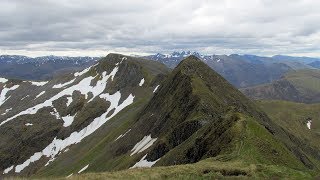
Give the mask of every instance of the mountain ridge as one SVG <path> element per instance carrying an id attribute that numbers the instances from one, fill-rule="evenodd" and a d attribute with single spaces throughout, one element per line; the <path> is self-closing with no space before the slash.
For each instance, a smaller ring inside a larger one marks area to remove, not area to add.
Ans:
<path id="1" fill-rule="evenodd" d="M 136 57 L 131 57 L 118 54 L 110 54 L 95 65 L 61 79 L 57 79 L 44 83 L 16 82 L 20 85 L 15 89 L 9 90 L 10 94 L 3 94 L 6 100 L 0 107 L 0 111 L 5 112 L 8 108 L 12 108 L 7 115 L 1 116 L 0 137 L 6 141 L 0 142 L 1 168 L 5 176 L 11 175 L 28 176 L 34 178 L 44 178 L 62 176 L 67 177 L 77 173 L 88 172 L 99 172 L 129 169 L 140 167 L 164 166 L 202 162 L 209 158 L 216 164 L 220 162 L 240 164 L 244 167 L 261 164 L 274 167 L 278 166 L 305 172 L 319 170 L 320 157 L 311 153 L 317 149 L 312 146 L 305 147 L 303 141 L 268 117 L 256 104 L 247 98 L 238 90 L 196 56 L 191 55 L 184 60 L 172 71 L 160 63 Z M 21 108 L 12 106 L 18 93 L 20 99 L 24 96 L 23 92 L 34 87 L 30 98 L 40 98 L 32 104 L 21 104 Z M 7 88 L 13 87 L 9 81 L 2 80 L 2 87 Z M 21 139 L 14 136 L 20 133 L 24 133 Z M 40 128 L 44 126 L 51 127 L 46 129 Z"/>

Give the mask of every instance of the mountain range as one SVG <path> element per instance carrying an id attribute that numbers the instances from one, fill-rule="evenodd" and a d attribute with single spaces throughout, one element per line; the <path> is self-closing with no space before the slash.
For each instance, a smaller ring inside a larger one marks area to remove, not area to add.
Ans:
<path id="1" fill-rule="evenodd" d="M 291 71 L 287 73 L 280 79 L 267 84 L 264 84 L 252 87 L 244 88 L 240 90 L 245 94 L 253 99 L 259 100 L 263 99 L 276 100 L 284 100 L 305 103 L 320 103 L 320 70 L 314 69 L 304 69 L 300 70 Z"/>
<path id="2" fill-rule="evenodd" d="M 317 58 L 284 56 L 278 55 L 271 57 L 266 57 L 251 55 L 240 55 L 236 54 L 226 55 L 203 55 L 197 52 L 185 51 L 180 52 L 174 52 L 168 55 L 161 54 L 159 53 L 155 55 L 146 56 L 146 58 L 161 62 L 167 65 L 168 67 L 173 68 L 186 57 L 192 54 L 202 60 L 214 70 L 227 79 L 230 83 L 239 88 L 243 88 L 271 82 L 280 79 L 283 75 L 292 70 L 303 69 L 318 68 L 314 63 L 320 60 Z"/>
<path id="3" fill-rule="evenodd" d="M 74 71 L 80 70 L 84 68 L 88 67 L 95 63 L 100 57 L 79 57 L 57 56 L 45 56 L 33 58 L 25 56 L 11 55 L 0 55 L 0 76 L 2 77 L 18 79 L 31 80 L 46 80 L 51 79 L 56 76 Z"/>
<path id="4" fill-rule="evenodd" d="M 196 56 L 225 78 L 232 84 L 238 88 L 244 88 L 273 82 L 275 80 L 279 80 L 288 72 L 292 70 L 305 69 L 310 69 L 319 68 L 318 64 L 320 60 L 317 58 L 284 56 L 278 55 L 271 57 L 266 57 L 251 55 L 240 55 L 236 54 L 228 55 L 204 55 L 197 52 L 185 51 L 180 52 L 175 52 L 166 55 L 158 53 L 154 55 L 145 56 L 141 58 L 154 60 L 162 63 L 172 69 L 178 65 L 183 59 L 191 55 Z M 16 56 L 2 55 L 0 58 L 0 76 L 12 79 L 37 80 L 49 80 L 56 76 L 62 75 L 76 71 L 88 67 L 96 62 L 100 58 L 96 57 L 70 57 L 48 56 L 34 58 L 30 58 L 25 56 Z"/>
<path id="5" fill-rule="evenodd" d="M 319 175 L 320 161 L 319 140 L 313 138 L 319 136 L 319 120 L 313 116 L 305 119 L 293 119 L 297 126 L 293 128 L 277 118 L 266 104 L 254 102 L 249 99 L 223 77 L 213 70 L 209 63 L 196 55 L 187 55 L 183 60 L 179 61 L 173 70 L 161 63 L 143 58 L 126 56 L 119 54 L 110 54 L 94 64 L 78 72 L 67 73 L 47 81 L 31 81 L 1 78 L 0 113 L 0 165 L 1 177 L 20 176 L 35 178 L 64 177 L 81 178 L 98 177 L 106 179 L 111 175 L 97 173 L 121 170 L 117 178 L 124 178 L 137 173 L 148 174 L 148 170 L 138 169 L 144 167 L 160 167 L 150 171 L 164 177 L 172 168 L 177 172 L 183 172 L 179 178 L 218 178 L 239 176 L 250 178 L 311 178 Z M 230 55 L 214 62 L 218 63 L 235 59 L 240 60 L 242 56 Z M 190 169 L 189 174 L 183 169 Z M 152 178 L 151 174 L 145 178 Z"/>

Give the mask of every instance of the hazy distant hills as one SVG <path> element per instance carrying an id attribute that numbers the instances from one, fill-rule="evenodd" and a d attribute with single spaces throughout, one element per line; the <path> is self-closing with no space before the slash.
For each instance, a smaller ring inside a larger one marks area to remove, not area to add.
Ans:
<path id="1" fill-rule="evenodd" d="M 300 70 L 291 71 L 284 75 L 284 77 L 279 80 L 270 83 L 247 88 L 241 89 L 242 92 L 248 96 L 254 99 L 283 100 L 299 102 L 306 103 L 320 103 L 320 70 L 314 69 L 304 69 Z"/>
<path id="2" fill-rule="evenodd" d="M 178 65 L 181 60 L 190 55 L 193 55 L 199 58 L 225 78 L 236 87 L 241 88 L 248 87 L 261 84 L 268 83 L 281 78 L 284 74 L 291 70 L 303 69 L 316 68 L 316 66 L 310 63 L 320 60 L 316 58 L 302 57 L 295 57 L 278 55 L 271 57 L 264 57 L 252 55 L 240 55 L 236 54 L 228 55 L 203 55 L 197 52 L 183 51 L 181 52 L 174 52 L 168 55 L 158 54 L 148 56 L 144 57 L 150 59 L 166 64 L 168 67 L 173 68 Z"/>
<path id="3" fill-rule="evenodd" d="M 18 79 L 35 80 L 41 80 L 50 79 L 55 76 L 67 72 L 79 70 L 87 67 L 95 63 L 99 58 L 97 57 L 77 57 L 55 56 L 46 56 L 33 58 L 25 56 L 9 55 L 0 55 L 0 76 L 2 77 Z"/>
<path id="4" fill-rule="evenodd" d="M 272 82 L 273 81 L 278 80 L 285 74 L 291 70 L 319 68 L 320 66 L 320 59 L 305 57 L 294 57 L 278 55 L 271 57 L 266 57 L 251 55 L 240 55 L 236 54 L 228 55 L 204 55 L 197 52 L 185 51 L 180 52 L 175 52 L 166 55 L 158 53 L 154 55 L 144 56 L 143 58 L 160 62 L 172 69 L 178 65 L 183 59 L 191 55 L 196 56 L 229 81 L 230 83 L 239 88 L 244 88 Z M 0 58 L 0 76 L 3 77 L 16 79 L 35 80 L 43 80 L 52 79 L 52 77 L 69 72 L 79 70 L 94 64 L 100 57 L 73 57 L 47 56 L 32 58 L 24 56 L 6 55 L 2 55 Z"/>

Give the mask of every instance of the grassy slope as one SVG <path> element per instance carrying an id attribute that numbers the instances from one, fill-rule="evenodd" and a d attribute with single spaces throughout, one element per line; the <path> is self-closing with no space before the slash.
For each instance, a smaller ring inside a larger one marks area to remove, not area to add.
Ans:
<path id="1" fill-rule="evenodd" d="M 289 80 L 299 91 L 305 95 L 307 95 L 307 93 L 320 93 L 320 71 L 318 70 L 306 69 L 308 70 L 304 70 L 294 71 L 290 72 L 285 75 L 285 78 Z"/>
<path id="2" fill-rule="evenodd" d="M 238 161 L 230 162 L 218 162 L 211 159 L 207 159 L 194 164 L 181 165 L 164 167 L 158 167 L 147 169 L 142 169 L 126 170 L 114 172 L 102 173 L 91 173 L 75 176 L 69 179 L 191 179 L 209 179 L 238 177 L 239 178 L 250 178 L 254 179 L 259 178 L 277 178 L 306 179 L 310 179 L 313 177 L 310 173 L 273 165 L 256 165 L 254 164 L 248 165 Z"/>
<path id="3" fill-rule="evenodd" d="M 99 178 L 129 178 L 128 174 L 133 178 L 159 178 L 168 177 L 186 179 L 184 178 L 217 177 L 224 175 L 241 175 L 253 177 L 286 177 L 307 178 L 316 175 L 316 173 L 307 169 L 288 149 L 265 128 L 260 124 L 262 119 L 259 121 L 252 115 L 259 111 L 240 94 L 230 89 L 228 85 L 217 79 L 213 81 L 201 81 L 198 76 L 193 76 L 193 93 L 205 101 L 200 103 L 210 110 L 210 107 L 219 108 L 219 104 L 226 100 L 223 96 L 217 96 L 212 94 L 219 94 L 228 91 L 228 98 L 235 98 L 245 104 L 232 106 L 227 111 L 223 108 L 218 111 L 225 111 L 221 123 L 229 123 L 224 125 L 218 124 L 214 124 L 222 127 L 229 126 L 218 138 L 215 134 L 219 128 L 213 131 L 206 131 L 212 127 L 210 126 L 200 129 L 184 142 L 169 152 L 161 159 L 160 164 L 171 164 L 167 162 L 184 154 L 181 153 L 198 143 L 200 138 L 205 138 L 207 142 L 212 143 L 209 147 L 209 154 L 205 155 L 199 163 L 189 165 L 157 168 L 149 170 L 130 170 L 110 173 L 98 174 L 92 174 L 80 176 L 87 178 L 92 177 Z M 88 159 L 98 159 L 93 165 L 89 167 L 87 172 L 96 172 L 106 170 L 116 170 L 127 166 L 130 157 L 126 156 L 120 156 L 113 161 L 107 161 L 109 155 L 103 152 L 104 156 L 98 154 L 104 151 L 99 151 L 100 148 L 96 148 L 87 154 Z M 203 114 L 204 110 L 200 112 L 192 113 L 188 119 L 193 120 L 204 118 Z M 216 150 L 215 147 L 219 147 L 221 151 L 213 158 L 207 159 L 210 155 L 210 150 Z M 218 84 L 220 88 L 216 88 L 216 86 L 212 86 L 210 91 L 207 84 L 203 82 L 214 82 Z M 116 137 L 109 138 L 108 135 L 101 148 Z M 74 169 L 79 169 L 89 163 L 88 161 L 79 165 Z M 245 114 L 238 112 L 237 108 L 246 109 Z M 226 141 L 226 138 L 230 138 L 230 142 Z M 235 122 L 232 118 L 236 118 Z M 172 174 L 168 173 L 172 170 Z M 185 169 L 188 166 L 189 170 Z M 201 77 L 208 77 L 203 75 Z"/>
<path id="4" fill-rule="evenodd" d="M 255 99 L 267 99 L 282 100 L 286 100 L 298 102 L 311 103 L 316 103 L 320 102 L 320 71 L 313 69 L 304 69 L 302 70 L 290 71 L 280 80 L 267 84 L 246 88 L 242 90 L 245 94 Z"/>
<path id="5" fill-rule="evenodd" d="M 288 153 L 283 144 L 274 139 L 271 134 L 253 119 L 242 114 L 238 114 L 241 119 L 231 128 L 231 132 L 240 134 L 239 138 L 234 139 L 232 143 L 232 149 L 227 150 L 222 154 L 214 158 L 208 158 L 196 163 L 192 164 L 150 168 L 116 171 L 101 173 L 89 173 L 71 176 L 71 179 L 201 179 L 224 178 L 236 177 L 245 178 L 250 178 L 254 179 L 259 178 L 279 178 L 302 179 L 310 179 L 318 175 L 316 172 L 307 170 L 300 165 L 292 155 Z M 67 175 L 60 175 L 62 180 Z M 273 154 L 276 150 L 277 154 Z M 285 159 L 287 161 L 280 162 Z"/>
<path id="6" fill-rule="evenodd" d="M 254 120 L 252 118 L 239 114 L 241 118 L 231 129 L 234 133 L 238 133 L 241 135 L 232 142 L 234 149 L 226 150 L 225 153 L 213 158 L 208 158 L 196 163 L 192 164 L 163 167 L 157 167 L 149 169 L 138 169 L 117 171 L 102 173 L 91 173 L 72 176 L 72 179 L 207 179 L 232 177 L 253 178 L 280 178 L 303 179 L 310 179 L 318 174 L 312 171 L 307 170 L 298 163 L 292 155 L 288 153 L 283 145 L 273 138 L 271 134 Z M 278 158 L 281 157 L 285 157 L 286 161 L 280 162 L 285 158 Z M 273 154 L 276 150 L 277 154 Z"/>
<path id="7" fill-rule="evenodd" d="M 165 178 L 191 179 L 198 178 L 218 178 L 223 176 L 236 175 L 241 175 L 255 178 L 262 177 L 283 178 L 287 177 L 300 179 L 310 178 L 316 176 L 317 172 L 308 170 L 297 159 L 291 152 L 264 127 L 260 123 L 262 122 L 254 118 L 251 113 L 258 118 L 255 107 L 250 103 L 240 94 L 230 89 L 230 95 L 238 100 L 243 100 L 244 105 L 240 106 L 235 104 L 235 107 L 230 106 L 230 110 L 223 109 L 225 112 L 223 119 L 226 120 L 236 118 L 235 123 L 225 124 L 229 126 L 226 131 L 221 134 L 222 140 L 224 136 L 231 137 L 231 142 L 227 142 L 227 146 L 219 145 L 223 150 L 216 157 L 207 159 L 203 158 L 199 163 L 184 165 L 165 167 L 159 167 L 141 170 L 139 169 L 105 173 L 85 174 L 75 178 L 109 179 L 116 178 L 120 179 Z M 110 123 L 114 123 L 121 121 L 121 126 L 107 133 L 102 129 L 97 135 L 104 138 L 87 153 L 81 154 L 81 158 L 76 163 L 54 168 L 51 170 L 37 174 L 43 177 L 54 174 L 63 177 L 76 172 L 90 162 L 89 169 L 85 172 L 96 172 L 108 170 L 116 170 L 127 166 L 130 157 L 126 156 L 118 156 L 114 161 L 108 161 L 109 156 L 106 147 L 111 142 L 120 134 L 124 133 L 131 123 L 133 118 L 127 118 L 125 111 L 116 117 L 117 121 L 111 119 Z M 224 96 L 212 96 L 211 93 L 217 93 L 221 91 L 229 91 L 229 89 L 217 88 L 212 92 L 206 87 L 211 84 L 205 84 L 197 78 L 207 76 L 195 76 L 193 80 L 193 93 L 206 100 L 201 103 L 203 108 L 213 107 L 220 108 L 214 104 L 228 100 L 221 98 Z M 170 159 L 170 156 L 178 156 L 181 149 L 183 149 L 195 143 L 198 135 L 202 135 L 206 129 L 200 129 L 197 133 L 193 134 L 189 139 L 175 148 L 176 150 L 165 155 L 162 159 Z M 220 142 L 208 134 L 207 138 L 214 149 L 214 144 Z M 190 120 L 201 119 L 203 114 L 194 113 L 190 116 Z M 238 108 L 245 109 L 245 114 L 237 111 L 233 111 L 232 108 Z M 222 82 L 218 85 L 228 87 L 228 85 Z M 219 78 L 214 81 L 203 81 L 206 82 L 219 82 Z M 70 169 L 67 174 L 64 168 Z M 132 113 L 133 117 L 138 110 Z M 96 136 L 89 140 L 94 141 Z M 229 121 L 221 121 L 223 123 Z M 50 168 L 55 166 L 53 164 Z M 131 106 L 138 107 L 136 105 Z M 215 86 L 210 87 L 215 88 Z"/>
<path id="8" fill-rule="evenodd" d="M 320 104 L 307 104 L 291 102 L 287 101 L 269 100 L 262 101 L 257 101 L 257 103 L 269 116 L 272 120 L 282 127 L 294 133 L 296 136 L 317 147 L 320 149 L 320 114 L 319 110 L 320 108 Z M 306 124 L 308 119 L 312 118 L 312 125 L 311 130 L 308 129 Z"/>
<path id="9" fill-rule="evenodd" d="M 297 103 L 285 101 L 275 101 L 258 101 L 257 103 L 269 116 L 273 121 L 287 131 L 291 132 L 299 142 L 299 146 L 303 148 L 306 156 L 317 166 L 313 168 L 319 173 L 319 169 L 320 165 L 319 161 L 320 157 L 320 118 L 319 114 L 320 104 L 309 104 Z M 308 119 L 312 119 L 311 131 L 308 129 L 306 124 Z"/>

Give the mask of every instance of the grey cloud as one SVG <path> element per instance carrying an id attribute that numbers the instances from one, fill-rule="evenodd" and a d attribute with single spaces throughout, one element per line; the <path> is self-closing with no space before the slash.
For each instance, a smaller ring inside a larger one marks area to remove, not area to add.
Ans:
<path id="1" fill-rule="evenodd" d="M 0 13 L 0 50 L 54 51 L 73 50 L 73 51 L 102 50 L 134 52 L 169 52 L 173 50 L 189 49 L 207 53 L 251 53 L 268 55 L 277 54 L 292 54 L 307 53 L 320 54 L 319 45 L 320 26 L 319 19 L 320 14 L 318 10 L 320 2 L 309 0 L 299 0 L 295 1 L 285 0 L 274 1 L 268 0 L 196 0 L 153 0 L 147 1 L 139 0 L 135 1 L 129 0 L 92 0 L 88 1 L 82 0 L 49 0 L 45 1 L 41 0 L 20 1 L 16 0 L 2 0 L 0 5 L 3 9 Z"/>

